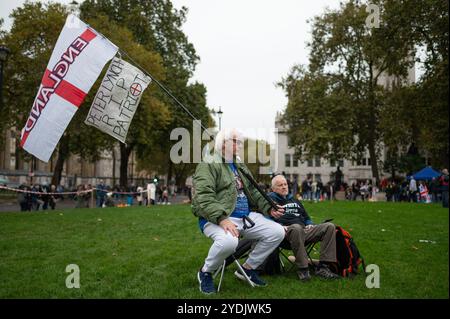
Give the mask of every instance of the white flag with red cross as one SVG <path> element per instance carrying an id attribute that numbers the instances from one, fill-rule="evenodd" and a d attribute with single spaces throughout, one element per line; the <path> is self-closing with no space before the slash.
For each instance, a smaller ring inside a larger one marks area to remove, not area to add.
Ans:
<path id="1" fill-rule="evenodd" d="M 151 78 L 142 72 L 141 70 L 120 58 L 115 57 L 110 64 L 92 104 L 84 124 L 93 126 L 124 143 L 132 120 L 144 91 L 151 82 Z"/>
<path id="2" fill-rule="evenodd" d="M 29 116 L 21 133 L 21 146 L 28 152 L 43 161 L 48 162 L 57 144 L 78 108 L 101 72 L 106 63 L 114 57 L 119 49 L 107 39 L 73 15 L 69 15 L 56 43 L 43 77 Z"/>

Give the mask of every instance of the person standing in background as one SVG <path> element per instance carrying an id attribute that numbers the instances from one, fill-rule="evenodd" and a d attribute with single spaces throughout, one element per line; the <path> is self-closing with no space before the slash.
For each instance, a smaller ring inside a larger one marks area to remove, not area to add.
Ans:
<path id="1" fill-rule="evenodd" d="M 442 194 L 442 204 L 444 208 L 448 208 L 449 206 L 449 175 L 447 167 L 442 170 L 442 174 L 440 178 L 439 177 Z"/>

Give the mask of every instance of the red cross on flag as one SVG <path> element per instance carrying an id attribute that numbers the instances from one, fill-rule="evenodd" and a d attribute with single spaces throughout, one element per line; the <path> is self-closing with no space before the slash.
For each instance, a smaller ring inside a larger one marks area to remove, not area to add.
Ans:
<path id="1" fill-rule="evenodd" d="M 27 151 L 47 163 L 57 144 L 75 113 L 101 72 L 105 64 L 114 57 L 118 50 L 114 44 L 73 15 L 69 15 L 58 39 L 43 77 L 29 116 L 21 134 L 21 146 Z"/>

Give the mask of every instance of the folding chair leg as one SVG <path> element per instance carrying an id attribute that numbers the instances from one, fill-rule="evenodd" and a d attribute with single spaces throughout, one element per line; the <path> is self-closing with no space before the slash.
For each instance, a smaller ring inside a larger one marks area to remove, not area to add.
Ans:
<path id="1" fill-rule="evenodd" d="M 311 246 L 307 249 L 307 254 L 311 263 L 311 264 L 314 268 L 314 269 L 316 268 L 312 258 L 310 254 L 311 254 L 312 250 L 313 250 L 316 243 L 313 243 L 309 245 Z"/>
<path id="2" fill-rule="evenodd" d="M 226 263 L 226 260 L 224 260 L 224 262 L 222 266 L 220 267 L 219 268 L 216 272 L 214 276 L 215 278 L 219 272 L 220 270 L 221 274 L 218 287 L 217 292 L 221 291 L 220 290 L 223 277 Z"/>
<path id="3" fill-rule="evenodd" d="M 246 280 L 250 285 L 251 287 L 255 287 L 255 285 L 250 279 L 243 269 L 238 260 L 235 259 L 235 262 L 239 270 Z"/>
<path id="4" fill-rule="evenodd" d="M 224 266 L 220 266 L 215 272 L 214 271 L 213 278 L 216 278 L 219 273 L 220 271 L 221 273 L 221 271 L 223 267 Z"/>

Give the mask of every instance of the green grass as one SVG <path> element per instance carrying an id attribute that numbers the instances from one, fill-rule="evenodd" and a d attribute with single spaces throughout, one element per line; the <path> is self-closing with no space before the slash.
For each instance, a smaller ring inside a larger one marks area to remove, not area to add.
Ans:
<path id="1" fill-rule="evenodd" d="M 368 203 L 339 201 L 304 205 L 317 223 L 326 218 L 334 218 L 334 222 L 349 230 L 368 264 L 377 264 L 380 269 L 380 288 L 368 289 L 365 285 L 365 276 L 329 282 L 315 278 L 309 283 L 300 283 L 293 271 L 274 276 L 263 276 L 270 286 L 262 288 L 252 288 L 234 277 L 235 265 L 230 266 L 225 273 L 221 293 L 211 297 L 206 297 L 199 292 L 196 274 L 212 242 L 199 232 L 196 220 L 187 205 L 169 206 L 71 210 L 27 213 L 0 213 L 0 298 L 299 298 L 449 298 L 448 281 L 448 245 L 449 211 L 437 205 L 398 203 Z M 65 269 L 68 264 L 77 264 L 80 269 L 81 289 L 68 289 L 65 285 L 66 275 Z M 418 240 L 431 240 L 437 243 L 422 243 Z"/>

